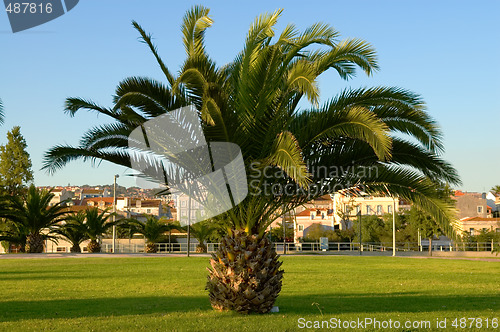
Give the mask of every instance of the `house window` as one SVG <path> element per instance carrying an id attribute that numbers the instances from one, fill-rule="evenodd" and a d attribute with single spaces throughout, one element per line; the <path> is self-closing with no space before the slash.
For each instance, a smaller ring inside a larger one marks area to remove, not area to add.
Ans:
<path id="1" fill-rule="evenodd" d="M 322 213 L 321 215 L 322 219 L 325 219 L 325 213 Z"/>
<path id="2" fill-rule="evenodd" d="M 56 250 L 58 252 L 66 252 L 66 247 L 57 247 Z"/>
<path id="3" fill-rule="evenodd" d="M 181 216 L 184 217 L 188 216 L 187 215 L 187 212 L 184 210 L 181 211 Z"/>
<path id="4" fill-rule="evenodd" d="M 310 215 L 311 219 L 314 219 L 315 215 L 314 213 L 311 213 L 311 217 Z"/>
<path id="5" fill-rule="evenodd" d="M 367 214 L 371 214 L 372 210 L 370 205 L 367 205 L 366 208 L 366 212 Z"/>
<path id="6" fill-rule="evenodd" d="M 186 201 L 184 200 L 182 201 L 181 202 L 181 207 L 186 207 Z"/>
<path id="7" fill-rule="evenodd" d="M 359 214 L 361 210 L 361 206 L 359 205 L 357 206 L 356 207 L 356 214 Z"/>
<path id="8" fill-rule="evenodd" d="M 300 224 L 298 226 L 298 231 L 304 231 L 304 225 Z"/>
<path id="9" fill-rule="evenodd" d="M 378 215 L 382 214 L 382 205 L 377 205 L 377 214 L 380 214 Z"/>
<path id="10" fill-rule="evenodd" d="M 474 228 L 470 228 L 469 231 L 471 236 L 475 235 L 474 234 Z"/>
<path id="11" fill-rule="evenodd" d="M 392 205 L 388 205 L 387 208 L 388 213 L 392 213 Z"/>
<path id="12" fill-rule="evenodd" d="M 151 214 L 151 209 L 147 209 L 146 212 L 147 214 Z"/>
<path id="13" fill-rule="evenodd" d="M 483 207 L 481 206 L 477 206 L 477 213 L 483 213 Z"/>

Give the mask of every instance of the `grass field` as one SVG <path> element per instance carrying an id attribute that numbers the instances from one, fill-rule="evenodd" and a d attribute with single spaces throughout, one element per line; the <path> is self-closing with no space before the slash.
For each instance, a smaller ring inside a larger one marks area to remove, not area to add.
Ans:
<path id="1" fill-rule="evenodd" d="M 207 257 L 168 257 L 25 259 L 0 259 L 0 331 L 48 330 L 73 331 L 147 330 L 152 331 L 278 331 L 305 330 L 299 328 L 299 319 L 303 318 L 302 322 L 311 321 L 353 320 L 371 318 L 380 321 L 418 322 L 429 321 L 432 328 L 436 328 L 436 319 L 447 319 L 447 330 L 455 330 L 451 325 L 455 318 L 482 318 L 483 328 L 478 330 L 496 330 L 485 328 L 486 319 L 500 318 L 500 262 L 380 257 L 341 257 L 337 256 L 305 257 L 283 257 L 285 273 L 283 289 L 277 303 L 281 312 L 264 315 L 243 315 L 216 312 L 211 309 L 205 288 Z M 364 326 L 363 330 L 373 330 L 373 326 Z M 398 330 L 428 330 L 399 328 Z"/>

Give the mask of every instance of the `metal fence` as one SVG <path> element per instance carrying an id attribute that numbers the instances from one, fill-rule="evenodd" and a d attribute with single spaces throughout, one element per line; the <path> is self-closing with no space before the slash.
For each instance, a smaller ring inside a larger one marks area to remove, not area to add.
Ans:
<path id="1" fill-rule="evenodd" d="M 393 243 L 369 243 L 349 242 L 328 242 L 328 249 L 322 248 L 320 242 L 307 242 L 305 243 L 286 243 L 286 252 L 308 252 L 331 251 L 335 251 L 339 252 L 344 251 L 363 251 L 378 252 L 393 251 Z M 500 243 L 497 243 L 493 242 L 463 243 L 452 243 L 454 242 L 432 244 L 432 251 L 489 251 L 498 250 L 500 247 Z M 396 243 L 396 251 L 401 252 L 406 252 L 429 251 L 429 243 L 422 244 L 405 242 L 406 243 Z M 277 252 L 284 252 L 284 242 L 278 242 L 273 244 Z"/>
<path id="2" fill-rule="evenodd" d="M 274 249 L 279 253 L 285 253 L 285 247 L 287 253 L 311 252 L 334 251 L 338 252 L 355 251 L 384 252 L 393 250 L 392 243 L 371 243 L 347 242 L 328 242 L 328 249 L 323 249 L 319 242 L 290 243 L 274 242 Z M 432 245 L 432 251 L 492 251 L 500 247 L 500 243 L 489 242 L 469 243 L 438 243 Z M 157 243 L 157 253 L 187 253 L 187 243 Z M 429 251 L 428 244 L 423 244 L 404 242 L 406 243 L 396 243 L 396 251 L 401 252 L 406 252 Z M 137 244 L 130 246 L 120 244 L 116 246 L 116 251 L 120 253 L 133 253 L 144 252 L 146 246 Z M 207 243 L 207 253 L 213 253 L 218 249 L 219 243 Z M 103 252 L 112 252 L 112 245 L 103 245 Z M 190 252 L 195 253 L 198 243 L 190 243 Z"/>
<path id="3" fill-rule="evenodd" d="M 392 243 L 369 243 L 349 242 L 328 242 L 328 250 L 318 242 L 293 243 L 273 242 L 274 249 L 279 253 L 321 252 L 325 251 L 334 252 L 364 251 L 367 252 L 384 252 L 393 250 Z M 486 252 L 500 249 L 500 243 L 488 242 L 468 243 L 438 242 L 432 245 L 432 251 L 469 251 Z M 187 253 L 187 243 L 156 243 L 157 253 Z M 115 244 L 115 249 L 117 253 L 145 253 L 145 243 L 122 243 Z M 429 251 L 428 243 L 419 244 L 406 242 L 407 243 L 396 243 L 396 251 L 401 252 L 410 252 Z M 46 246 L 46 252 L 51 253 L 61 253 L 70 251 L 70 247 L 60 246 Z M 219 243 L 207 243 L 207 252 L 212 253 L 217 250 Z M 105 253 L 112 253 L 112 244 L 104 243 L 101 251 Z M 192 242 L 190 245 L 190 252 L 195 253 L 197 248 L 198 242 Z"/>
<path id="4" fill-rule="evenodd" d="M 187 243 L 156 243 L 157 251 L 159 253 L 187 253 Z M 116 244 L 115 249 L 117 253 L 141 253 L 145 252 L 145 244 L 134 244 L 130 245 L 124 244 Z M 211 253 L 216 251 L 220 243 L 207 243 L 207 252 Z M 104 244 L 102 247 L 102 252 L 112 253 L 112 244 Z M 195 243 L 190 243 L 190 252 L 195 253 L 197 248 L 198 243 L 194 242 Z"/>

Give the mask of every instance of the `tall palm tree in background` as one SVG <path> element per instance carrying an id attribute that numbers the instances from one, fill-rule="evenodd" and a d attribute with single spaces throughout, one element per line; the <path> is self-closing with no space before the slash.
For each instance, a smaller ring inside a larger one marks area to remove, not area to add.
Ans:
<path id="1" fill-rule="evenodd" d="M 104 210 L 100 212 L 98 208 L 86 209 L 84 214 L 85 218 L 86 232 L 86 236 L 90 241 L 87 247 L 88 252 L 93 253 L 97 253 L 101 252 L 100 238 L 110 230 L 117 223 L 108 220 L 114 214 L 108 214 L 108 210 Z"/>
<path id="2" fill-rule="evenodd" d="M 498 194 L 496 195 L 500 194 L 500 185 L 496 185 L 494 186 L 489 190 L 495 194 Z"/>
<path id="3" fill-rule="evenodd" d="M 65 223 L 54 228 L 54 233 L 62 236 L 69 241 L 72 245 L 69 252 L 77 253 L 81 253 L 81 249 L 80 244 L 84 241 L 88 239 L 87 230 L 87 226 L 85 222 L 86 217 L 86 213 L 84 211 L 80 211 L 80 212 L 69 215 L 66 219 Z"/>
<path id="4" fill-rule="evenodd" d="M 143 235 L 146 241 L 146 249 L 145 249 L 147 253 L 156 253 L 157 251 L 156 243 L 161 242 L 165 237 L 165 233 L 172 229 L 172 225 L 166 223 L 156 217 L 151 215 L 146 215 L 146 221 L 142 222 L 134 219 L 131 219 L 121 225 L 121 227 L 129 230 L 131 235 L 135 234 L 139 234 Z"/>
<path id="5" fill-rule="evenodd" d="M 3 196 L 0 211 L 0 217 L 7 219 L 13 224 L 12 229 L 14 234 L 19 238 L 25 235 L 26 239 L 25 251 L 29 253 L 39 253 L 43 252 L 45 239 L 53 239 L 53 230 L 54 226 L 65 219 L 66 212 L 63 205 L 64 202 L 60 202 L 51 206 L 50 201 L 55 195 L 49 191 L 37 189 L 34 185 L 31 185 L 26 194 L 19 196 Z"/>
<path id="6" fill-rule="evenodd" d="M 324 104 L 319 104 L 318 76 L 331 68 L 343 79 L 354 77 L 357 67 L 370 75 L 379 69 L 375 52 L 371 45 L 360 39 L 340 39 L 339 33 L 328 24 L 316 23 L 300 32 L 292 23 L 277 35 L 274 28 L 282 10 L 259 16 L 250 27 L 241 52 L 226 66 L 218 66 L 206 53 L 204 39 L 206 29 L 213 24 L 207 8 L 196 6 L 186 13 L 182 26 L 183 43 L 187 56 L 177 75 L 171 72 L 160 57 L 148 34 L 136 22 L 132 22 L 153 54 L 165 76 L 165 83 L 142 77 L 130 77 L 118 84 L 112 108 L 102 107 L 86 99 L 70 98 L 66 100 L 66 112 L 73 116 L 82 109 L 109 116 L 115 122 L 91 128 L 83 137 L 79 146 L 59 145 L 52 148 L 45 154 L 44 168 L 52 173 L 74 159 L 103 160 L 131 167 L 128 137 L 132 130 L 149 120 L 183 106 L 194 105 L 198 112 L 207 142 L 233 142 L 241 148 L 249 182 L 248 195 L 240 204 L 217 218 L 224 221 L 228 230 L 211 262 L 212 267 L 207 285 L 212 306 L 217 309 L 244 312 L 269 312 L 281 289 L 283 271 L 278 257 L 264 233 L 271 223 L 285 213 L 314 198 L 343 189 L 355 187 L 369 194 L 387 194 L 400 197 L 432 215 L 444 231 L 453 236 L 453 209 L 437 195 L 436 184 L 440 181 L 457 184 L 459 179 L 454 168 L 439 157 L 443 151 L 442 136 L 437 125 L 427 112 L 421 97 L 407 90 L 392 87 L 346 88 Z"/>

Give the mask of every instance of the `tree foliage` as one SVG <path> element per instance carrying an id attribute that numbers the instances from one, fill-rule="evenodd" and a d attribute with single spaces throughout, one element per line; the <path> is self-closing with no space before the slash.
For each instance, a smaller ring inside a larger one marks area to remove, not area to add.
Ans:
<path id="1" fill-rule="evenodd" d="M 496 194 L 500 194 L 500 185 L 496 185 L 494 186 L 489 190 L 492 192 Z"/>
<path id="2" fill-rule="evenodd" d="M 237 144 L 241 149 L 249 178 L 256 181 L 245 201 L 226 213 L 225 219 L 232 227 L 262 236 L 269 225 L 280 215 L 318 196 L 351 186 L 361 186 L 370 194 L 390 192 L 432 214 L 447 233 L 453 233 L 452 221 L 454 214 L 449 204 L 438 197 L 435 188 L 439 181 L 460 183 L 456 170 L 439 156 L 443 152 L 442 132 L 427 112 L 422 98 L 413 92 L 395 87 L 351 88 L 345 89 L 323 104 L 319 105 L 319 76 L 329 70 L 335 71 L 342 80 L 354 77 L 357 67 L 370 76 L 379 69 L 375 50 L 369 43 L 358 39 L 341 39 L 339 32 L 327 24 L 317 23 L 300 32 L 293 24 L 288 24 L 280 34 L 274 29 L 282 10 L 260 15 L 250 27 L 242 49 L 230 63 L 219 67 L 205 49 L 205 32 L 212 24 L 208 8 L 196 5 L 185 15 L 182 26 L 182 38 L 186 52 L 186 58 L 177 76 L 169 69 L 158 53 L 150 35 L 137 23 L 132 23 L 152 53 L 165 77 L 164 83 L 144 77 L 129 77 L 118 84 L 112 107 L 102 107 L 84 98 L 67 98 L 65 111 L 74 117 L 81 109 L 109 116 L 114 122 L 92 128 L 84 134 L 79 146 L 57 145 L 46 153 L 44 168 L 52 173 L 74 159 L 103 160 L 130 167 L 130 150 L 128 146 L 128 134 L 146 121 L 186 105 L 194 105 L 198 111 L 207 142 L 225 141 Z M 356 176 L 357 172 L 348 172 L 335 177 L 326 177 L 315 172 L 322 167 L 339 169 L 376 167 L 376 174 Z M 265 189 L 276 187 L 293 186 L 293 194 L 272 193 Z M 298 109 L 302 98 L 310 102 L 311 107 Z M 261 176 L 264 169 L 278 171 L 272 176 Z"/>
<path id="3" fill-rule="evenodd" d="M 81 251 L 80 244 L 85 240 L 89 239 L 86 221 L 86 214 L 83 210 L 79 212 L 68 215 L 64 224 L 58 225 L 54 228 L 53 232 L 58 235 L 62 236 L 64 238 L 72 244 L 71 252 L 80 253 Z"/>
<path id="4" fill-rule="evenodd" d="M 19 244 L 26 243 L 26 252 L 41 252 L 43 249 L 43 241 L 47 239 L 54 239 L 53 234 L 53 230 L 55 226 L 66 218 L 66 212 L 61 202 L 51 205 L 51 199 L 55 196 L 50 191 L 38 189 L 32 184 L 25 193 L 19 196 L 14 196 L 6 195 L 1 198 L 0 211 L 0 217 L 5 219 L 8 223 L 7 231 L 4 230 L 0 240 L 11 241 Z"/>
<path id="5" fill-rule="evenodd" d="M 27 146 L 25 139 L 21 134 L 19 126 L 15 126 L 7 134 L 7 144 L 0 146 L 0 185 L 7 194 L 14 195 L 18 195 L 22 193 L 27 184 L 33 180 L 32 166 L 29 154 L 26 150 Z"/>

